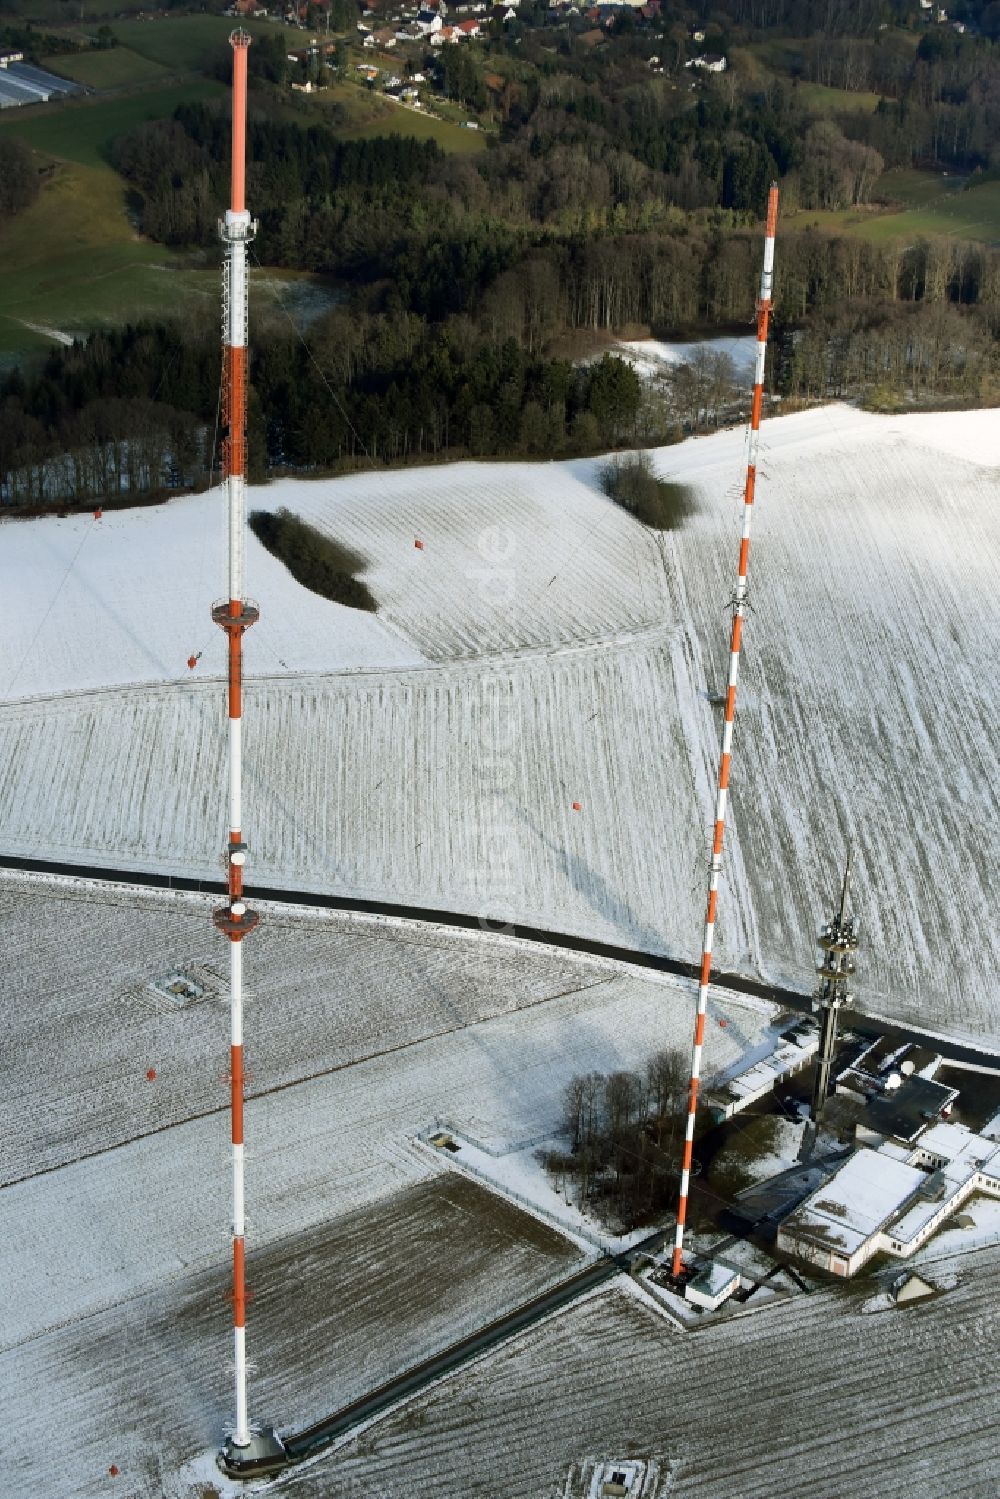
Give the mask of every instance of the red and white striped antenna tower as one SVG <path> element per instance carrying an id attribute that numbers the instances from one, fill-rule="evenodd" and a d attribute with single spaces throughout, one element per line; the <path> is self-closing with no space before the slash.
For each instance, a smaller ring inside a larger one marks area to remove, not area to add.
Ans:
<path id="1" fill-rule="evenodd" d="M 228 597 L 213 604 L 212 617 L 228 637 L 228 817 L 229 839 L 226 852 L 229 903 L 214 912 L 214 923 L 230 942 L 230 1056 L 232 1172 L 232 1289 L 235 1379 L 235 1423 L 219 1460 L 229 1473 L 256 1472 L 284 1450 L 269 1427 L 250 1427 L 247 1397 L 244 1175 L 244 1077 L 242 941 L 257 925 L 260 917 L 245 904 L 243 886 L 246 846 L 243 840 L 242 793 L 242 637 L 259 616 L 258 607 L 243 596 L 247 409 L 247 247 L 258 227 L 245 208 L 245 168 L 248 35 L 237 29 L 230 38 L 233 56 L 231 202 L 219 229 L 225 248 L 223 272 L 223 471 L 228 513 Z"/>
<path id="2" fill-rule="evenodd" d="M 687 1212 L 700 1075 L 726 817 L 743 621 L 746 611 L 751 522 L 754 502 L 766 351 L 772 300 L 773 265 L 778 203 L 778 185 L 772 184 L 769 192 L 763 265 L 757 309 L 757 347 L 750 429 L 750 443 L 744 494 L 743 521 L 731 633 L 730 664 L 720 754 L 715 819 L 713 834 L 703 946 L 692 1057 L 692 1065 L 671 1275 L 679 1277 L 683 1268 L 683 1241 Z"/>

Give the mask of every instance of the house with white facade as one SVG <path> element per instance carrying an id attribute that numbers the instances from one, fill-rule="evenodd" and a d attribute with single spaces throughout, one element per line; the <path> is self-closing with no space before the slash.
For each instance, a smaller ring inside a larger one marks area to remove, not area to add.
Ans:
<path id="1" fill-rule="evenodd" d="M 907 1259 L 971 1197 L 979 1193 L 1000 1199 L 1000 1143 L 955 1124 L 940 1122 L 926 1129 L 914 1147 L 889 1141 L 876 1150 L 862 1146 L 820 1187 L 810 1194 L 781 1225 L 777 1237 L 777 1248 L 837 1275 L 851 1277 L 878 1252 Z"/>

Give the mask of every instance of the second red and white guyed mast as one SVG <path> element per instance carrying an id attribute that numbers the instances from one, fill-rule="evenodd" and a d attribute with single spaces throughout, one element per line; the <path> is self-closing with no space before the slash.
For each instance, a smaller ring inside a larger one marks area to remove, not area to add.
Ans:
<path id="1" fill-rule="evenodd" d="M 247 908 L 242 894 L 246 846 L 243 841 L 242 788 L 242 636 L 260 614 L 256 606 L 243 597 L 247 392 L 247 246 L 257 229 L 245 207 L 245 164 L 247 52 L 251 39 L 240 30 L 232 34 L 233 61 L 231 203 L 219 230 L 225 246 L 223 282 L 224 358 L 223 371 L 223 471 L 227 502 L 228 562 L 228 597 L 214 604 L 211 617 L 226 632 L 228 643 L 228 844 L 227 848 L 228 904 L 214 913 L 215 924 L 230 941 L 230 1060 L 232 1172 L 232 1290 L 235 1379 L 235 1423 L 226 1453 L 237 1456 L 252 1447 L 247 1398 L 243 1100 L 244 1092 L 242 940 L 258 925 L 258 915 Z"/>
<path id="2" fill-rule="evenodd" d="M 772 184 L 768 199 L 764 258 L 757 309 L 757 347 L 750 429 L 750 444 L 744 494 L 743 518 L 730 647 L 730 662 L 721 745 L 703 949 L 700 972 L 690 1085 L 672 1266 L 672 1275 L 677 1278 L 683 1270 L 683 1241 L 687 1212 L 699 1085 L 709 989 L 728 796 L 742 630 L 746 611 L 751 521 L 754 503 L 766 352 L 772 301 L 773 267 L 779 188 Z"/>

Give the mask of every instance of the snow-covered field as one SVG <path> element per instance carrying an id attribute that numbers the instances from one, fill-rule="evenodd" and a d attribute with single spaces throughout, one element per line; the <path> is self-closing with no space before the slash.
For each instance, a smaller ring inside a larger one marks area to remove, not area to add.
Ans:
<path id="1" fill-rule="evenodd" d="M 569 955 L 549 961 L 507 939 L 426 933 L 312 912 L 272 912 L 247 953 L 248 1133 L 255 1244 L 268 1244 L 426 1179 L 440 1169 L 425 1148 L 408 1143 L 443 1114 L 480 1139 L 516 1141 L 552 1132 L 559 1124 L 564 1084 L 578 1071 L 639 1067 L 661 1045 L 686 1046 L 690 1026 L 691 986 L 676 980 L 645 981 Z M 16 1344 L 68 1318 L 135 1294 L 164 1276 L 208 1270 L 224 1251 L 228 1121 L 226 992 L 169 1014 L 145 986 L 166 971 L 204 962 L 218 945 L 204 901 L 167 895 L 116 904 L 35 882 L 5 882 L 0 897 L 6 951 L 24 953 L 6 972 L 0 1014 L 14 1062 L 0 1105 L 9 1183 L 0 1193 L 0 1236 L 9 1301 L 0 1346 Z M 765 1044 L 769 1007 L 716 999 L 707 1044 L 710 1070 L 730 1065 Z M 75 1224 L 72 1235 L 53 1232 L 63 1215 Z"/>
<path id="2" fill-rule="evenodd" d="M 698 513 L 662 545 L 599 495 L 595 463 L 461 466 L 266 488 L 259 502 L 290 505 L 372 558 L 368 577 L 384 608 L 375 621 L 303 594 L 251 541 L 248 570 L 265 616 L 248 638 L 248 822 L 254 876 L 278 883 L 507 916 L 693 958 L 699 945 L 718 720 L 710 699 L 722 690 L 745 453 L 744 433 L 730 431 L 660 451 L 660 469 L 697 489 Z M 864 922 L 857 999 L 866 1010 L 1000 1049 L 999 942 L 989 894 L 999 818 L 991 766 L 997 702 L 985 646 L 998 632 L 1000 434 L 993 411 L 889 419 L 833 406 L 769 422 L 764 429 L 726 863 L 716 950 L 719 963 L 807 988 L 813 983 L 813 932 L 837 886 L 848 835 L 856 840 L 855 902 Z M 204 612 L 218 568 L 205 538 L 220 531 L 217 496 L 102 519 L 32 522 L 3 529 L 12 580 L 0 606 L 11 666 L 7 696 L 38 699 L 0 706 L 0 847 L 16 854 L 214 874 L 221 845 L 222 697 L 204 674 L 222 661 Z M 156 686 L 61 695 L 71 685 L 142 681 Z M 155 614 L 156 650 L 144 644 L 144 609 Z M 193 678 L 183 657 L 206 646 Z"/>
<path id="3" fill-rule="evenodd" d="M 544 955 L 508 939 L 271 907 L 246 952 L 247 983 L 249 1279 L 261 1302 L 251 1310 L 251 1347 L 263 1370 L 254 1383 L 254 1409 L 292 1427 L 313 1420 L 567 1273 L 575 1254 L 551 1229 L 442 1168 L 415 1138 L 443 1113 L 481 1140 L 515 1143 L 556 1129 L 564 1085 L 577 1071 L 639 1067 L 662 1045 L 685 1046 L 690 1030 L 691 986 L 671 979 L 642 980 L 590 959 Z M 0 1492 L 63 1499 L 103 1493 L 110 1462 L 121 1467 L 129 1496 L 170 1492 L 170 1474 L 218 1437 L 228 1414 L 226 1366 L 229 1160 L 226 1068 L 229 1027 L 218 943 L 206 900 L 126 889 L 90 893 L 63 880 L 0 879 L 0 943 L 9 956 L 0 985 L 6 1068 L 0 1110 L 7 1184 L 0 1189 L 0 1265 L 4 1287 L 0 1374 L 18 1447 Z M 730 1066 L 768 1046 L 769 1006 L 714 996 L 706 1047 L 708 1070 Z M 178 1009 L 148 986 L 180 969 L 205 989 L 204 997 Z"/>
<path id="4" fill-rule="evenodd" d="M 953 1287 L 933 1300 L 872 1315 L 863 1312 L 864 1288 L 837 1288 L 772 1304 L 691 1334 L 674 1328 L 621 1285 L 568 1309 L 388 1417 L 322 1463 L 289 1476 L 281 1490 L 297 1499 L 317 1499 L 332 1492 L 472 1499 L 564 1499 L 568 1475 L 587 1457 L 655 1457 L 670 1477 L 662 1492 L 681 1499 L 773 1499 L 777 1493 L 803 1499 L 912 1499 L 982 1499 L 997 1492 L 1000 1474 L 995 1431 L 1000 1405 L 991 1371 L 1000 1326 L 1000 1251 L 994 1248 L 931 1267 L 934 1279 Z"/>
<path id="5" fill-rule="evenodd" d="M 741 335 L 725 336 L 692 342 L 672 343 L 654 339 L 631 340 L 619 341 L 615 349 L 632 363 L 640 375 L 648 379 L 663 376 L 678 365 L 696 359 L 700 353 L 723 354 L 732 359 L 737 377 L 748 374 L 754 366 L 756 354 L 756 333 Z"/>
<path id="6" fill-rule="evenodd" d="M 248 1346 L 253 1363 L 250 1406 L 255 1417 L 295 1430 L 325 1415 L 570 1274 L 580 1259 L 559 1235 L 472 1184 L 450 1175 L 392 1193 L 360 1210 L 329 1218 L 288 1239 L 257 1247 L 248 1262 L 253 1300 L 249 1313 Z M 214 1490 L 189 1487 L 179 1475 L 200 1454 L 206 1480 L 220 1482 L 212 1458 L 232 1419 L 226 1246 L 220 1242 L 212 1269 L 185 1274 L 173 1266 L 171 1276 L 88 1316 L 77 1316 L 0 1355 L 0 1376 L 14 1440 L 7 1447 L 0 1491 L 6 1499 L 104 1499 L 109 1493 L 135 1499 L 209 1499 Z"/>

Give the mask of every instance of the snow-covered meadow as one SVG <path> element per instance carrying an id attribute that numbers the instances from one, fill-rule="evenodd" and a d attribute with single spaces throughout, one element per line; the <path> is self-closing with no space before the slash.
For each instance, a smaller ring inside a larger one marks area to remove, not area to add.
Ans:
<path id="1" fill-rule="evenodd" d="M 755 333 L 718 337 L 690 342 L 666 342 L 654 339 L 622 340 L 616 343 L 615 351 L 630 361 L 644 379 L 656 379 L 668 374 L 682 364 L 697 360 L 700 355 L 724 355 L 732 360 L 737 377 L 749 375 L 755 363 L 757 338 Z"/>
<path id="2" fill-rule="evenodd" d="M 661 1492 L 689 1499 L 774 1499 L 776 1493 L 811 1499 L 911 1499 L 977 1499 L 997 1492 L 1000 1472 L 995 1432 L 999 1401 L 990 1372 L 1000 1328 L 1000 1250 L 993 1248 L 929 1266 L 930 1279 L 949 1288 L 938 1298 L 874 1315 L 864 1312 L 865 1289 L 837 1287 L 762 1307 L 692 1333 L 679 1330 L 650 1308 L 639 1292 L 621 1282 L 548 1320 L 387 1417 L 323 1462 L 290 1475 L 283 1487 L 295 1499 L 322 1499 L 330 1482 L 395 1499 L 414 1494 L 431 1499 L 460 1493 L 470 1499 L 583 1499 L 567 1480 L 586 1458 L 654 1458 L 668 1479 Z"/>
<path id="3" fill-rule="evenodd" d="M 250 1337 L 263 1371 L 252 1383 L 254 1410 L 293 1427 L 318 1418 L 565 1275 L 579 1256 L 557 1233 L 448 1171 L 416 1139 L 442 1114 L 498 1148 L 557 1129 L 565 1084 L 576 1071 L 639 1067 L 662 1045 L 685 1046 L 690 1031 L 691 985 L 666 977 L 638 978 L 605 961 L 538 951 L 502 934 L 452 933 L 414 924 L 270 906 L 247 954 L 249 1279 L 256 1293 Z M 0 975 L 0 1013 L 7 1064 L 0 1104 L 6 1183 L 0 1190 L 0 1264 L 5 1288 L 0 1370 L 18 1440 L 9 1493 L 67 1499 L 103 1493 L 112 1461 L 137 1495 L 169 1493 L 181 1464 L 216 1443 L 229 1413 L 226 1367 L 229 1155 L 227 994 L 208 899 L 120 887 L 87 889 L 67 879 L 0 879 L 0 945 L 14 956 Z M 705 1060 L 712 1070 L 739 1065 L 772 1045 L 770 1006 L 715 994 Z M 149 986 L 179 969 L 205 990 L 193 1003 L 179 1007 Z"/>
<path id="4" fill-rule="evenodd" d="M 271 884 L 343 892 L 509 917 L 693 958 L 699 943 L 718 726 L 745 457 L 745 434 L 734 430 L 659 451 L 660 470 L 695 487 L 699 509 L 679 532 L 658 540 L 599 494 L 598 463 L 463 465 L 311 483 L 288 481 L 254 493 L 254 504 L 288 505 L 371 559 L 366 576 L 382 606 L 374 620 L 304 594 L 250 538 L 248 570 L 264 616 L 248 637 L 247 816 L 254 876 Z M 856 840 L 855 902 L 864 922 L 857 999 L 866 1010 L 1000 1049 L 999 943 L 989 895 L 999 816 L 991 768 L 997 703 L 986 647 L 998 630 L 1000 436 L 993 411 L 888 418 L 829 406 L 764 426 L 726 864 L 716 953 L 721 964 L 809 988 L 813 975 L 812 934 L 836 890 L 848 836 Z M 13 853 L 182 872 L 215 873 L 221 843 L 222 703 L 215 678 L 222 652 L 205 614 L 222 548 L 217 495 L 143 512 L 6 526 L 13 586 L 0 606 L 11 642 L 7 705 L 0 707 L 0 846 Z M 156 650 L 144 644 L 145 612 L 155 615 Z M 194 674 L 183 663 L 194 647 L 206 651 Z"/>

